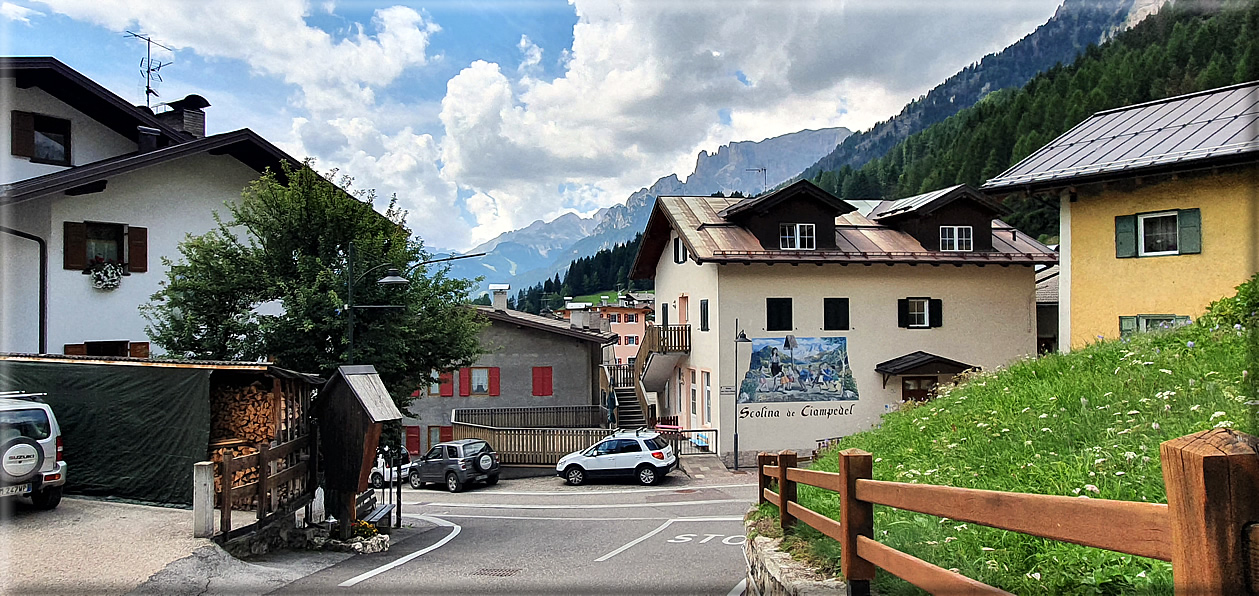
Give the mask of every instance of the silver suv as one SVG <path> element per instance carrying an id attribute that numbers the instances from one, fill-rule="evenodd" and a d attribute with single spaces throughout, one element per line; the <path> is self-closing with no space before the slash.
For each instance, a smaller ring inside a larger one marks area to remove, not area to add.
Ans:
<path id="1" fill-rule="evenodd" d="M 63 458 L 63 441 L 60 428 L 51 408 L 40 399 L 44 393 L 0 392 L 0 497 L 28 496 L 37 508 L 53 509 L 59 504 L 66 479 L 67 468 Z"/>
<path id="2" fill-rule="evenodd" d="M 411 487 L 417 489 L 422 488 L 425 483 L 444 483 L 449 492 L 458 492 L 472 482 L 482 481 L 491 486 L 498 482 L 501 468 L 498 455 L 485 440 L 478 439 L 462 439 L 438 444 L 432 447 L 419 462 L 413 462 L 408 477 Z"/>

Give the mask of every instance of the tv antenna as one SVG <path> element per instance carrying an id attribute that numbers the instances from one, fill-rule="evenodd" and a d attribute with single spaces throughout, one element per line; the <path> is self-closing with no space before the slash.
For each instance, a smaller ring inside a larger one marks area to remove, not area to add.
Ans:
<path id="1" fill-rule="evenodd" d="M 745 171 L 754 172 L 760 172 L 762 176 L 762 193 L 764 193 L 767 188 L 766 175 L 766 167 L 756 167 L 754 168 L 746 168 Z"/>
<path id="2" fill-rule="evenodd" d="M 152 59 L 152 47 L 156 46 L 174 53 L 173 49 L 155 41 L 148 35 L 134 32 L 127 30 L 126 36 L 146 41 L 146 56 L 140 63 L 141 74 L 145 77 L 145 89 L 146 107 L 152 108 L 151 99 L 160 96 L 153 86 L 154 82 L 161 84 L 163 80 L 159 70 L 171 64 L 174 60 L 164 62 Z"/>

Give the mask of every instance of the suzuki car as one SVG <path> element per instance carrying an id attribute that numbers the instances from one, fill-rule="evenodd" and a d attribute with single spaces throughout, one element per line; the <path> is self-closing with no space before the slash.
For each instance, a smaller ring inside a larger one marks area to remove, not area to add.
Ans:
<path id="1" fill-rule="evenodd" d="M 412 488 L 421 489 L 425 483 L 444 483 L 449 492 L 458 492 L 472 482 L 484 481 L 488 485 L 494 485 L 499 481 L 500 467 L 499 457 L 485 440 L 477 439 L 462 439 L 442 443 L 433 446 L 419 462 L 413 464 L 409 473 L 409 481 Z"/>
<path id="2" fill-rule="evenodd" d="M 556 467 L 556 474 L 572 485 L 581 485 L 589 478 L 612 477 L 631 477 L 644 485 L 656 484 L 679 465 L 677 458 L 670 444 L 655 431 L 619 431 L 583 451 L 575 452 L 561 458 Z"/>
<path id="3" fill-rule="evenodd" d="M 0 392 L 0 497 L 28 496 L 37 508 L 53 509 L 59 504 L 66 479 L 67 468 L 63 456 L 63 441 L 60 428 L 50 406 L 40 399 L 45 393 Z"/>

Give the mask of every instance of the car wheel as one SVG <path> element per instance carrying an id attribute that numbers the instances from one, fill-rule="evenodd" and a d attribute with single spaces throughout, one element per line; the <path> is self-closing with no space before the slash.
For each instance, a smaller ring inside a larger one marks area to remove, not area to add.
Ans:
<path id="1" fill-rule="evenodd" d="M 462 484 L 458 477 L 454 472 L 451 472 L 446 475 L 446 486 L 449 492 L 454 493 L 458 492 L 462 489 Z"/>
<path id="2" fill-rule="evenodd" d="M 32 493 L 31 498 L 33 503 L 37 508 L 45 510 L 51 510 L 56 508 L 62 499 L 63 490 L 61 486 L 51 487 Z"/>
<path id="3" fill-rule="evenodd" d="M 568 484 L 575 486 L 583 484 L 586 479 L 584 469 L 576 465 L 572 465 L 565 470 L 565 478 Z"/>
<path id="4" fill-rule="evenodd" d="M 384 487 L 384 480 L 383 476 L 379 473 L 373 473 L 370 477 L 370 484 L 374 489 L 380 489 Z"/>
<path id="5" fill-rule="evenodd" d="M 424 483 L 421 479 L 420 475 L 416 472 L 412 472 L 408 478 L 410 486 L 414 489 L 420 489 L 424 487 Z"/>
<path id="6" fill-rule="evenodd" d="M 649 465 L 643 465 L 638 468 L 636 472 L 636 477 L 639 483 L 643 485 L 652 485 L 656 483 L 659 475 L 654 467 Z"/>
<path id="7" fill-rule="evenodd" d="M 499 479 L 499 475 L 490 475 L 485 481 L 486 486 L 492 486 L 498 483 Z"/>

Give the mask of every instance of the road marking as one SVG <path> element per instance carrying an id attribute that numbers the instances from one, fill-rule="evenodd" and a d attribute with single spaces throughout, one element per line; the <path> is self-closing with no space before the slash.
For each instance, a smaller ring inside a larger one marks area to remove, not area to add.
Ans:
<path id="1" fill-rule="evenodd" d="M 404 503 L 404 505 L 427 506 L 453 508 L 541 510 L 560 509 L 564 510 L 577 509 L 609 509 L 680 506 L 685 505 L 706 505 L 730 503 L 748 503 L 746 499 L 723 499 L 719 500 L 685 501 L 674 501 L 655 503 L 610 504 L 584 504 L 550 505 L 535 504 L 463 503 L 420 502 L 412 503 Z"/>
<path id="2" fill-rule="evenodd" d="M 747 583 L 746 577 L 738 583 L 726 596 L 742 596 L 746 593 Z"/>
<path id="3" fill-rule="evenodd" d="M 437 549 L 454 539 L 461 532 L 461 527 L 453 522 L 434 517 L 417 515 L 412 517 L 416 517 L 443 527 L 451 527 L 452 531 L 445 537 L 435 543 L 380 567 L 367 572 L 341 583 L 338 587 L 350 587 L 379 574 L 407 563 L 427 553 Z"/>
<path id="4" fill-rule="evenodd" d="M 737 546 L 744 544 L 746 541 L 746 536 L 741 534 L 732 535 L 716 534 L 704 534 L 705 538 L 698 541 L 698 544 L 705 544 L 718 537 L 724 537 L 721 541 L 722 544 Z M 678 535 L 666 541 L 670 543 L 689 543 L 699 534 L 688 534 Z M 738 542 L 731 542 L 732 539 Z"/>
<path id="5" fill-rule="evenodd" d="M 728 521 L 742 521 L 743 517 L 693 517 L 691 518 L 675 518 L 665 521 L 662 525 L 642 536 L 610 552 L 595 560 L 595 562 L 603 562 L 662 532 L 672 524 L 676 522 Z"/>
<path id="6" fill-rule="evenodd" d="M 452 518 L 492 519 L 511 520 L 532 520 L 555 521 L 661 521 L 671 518 L 665 517 L 555 517 L 533 516 L 500 516 L 488 515 L 454 514 L 442 512 L 426 514 L 436 517 Z M 420 517 L 419 515 L 409 514 L 404 514 L 404 517 Z"/>
<path id="7" fill-rule="evenodd" d="M 673 492 L 683 490 L 701 490 L 745 487 L 755 489 L 758 485 L 749 483 L 739 484 L 711 485 L 662 488 L 624 489 L 590 491 L 582 490 L 558 491 L 507 491 L 491 490 L 486 492 L 495 495 L 526 496 L 534 495 L 539 496 L 591 495 Z"/>

